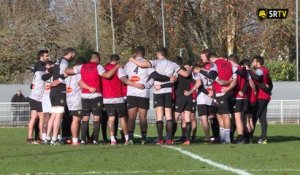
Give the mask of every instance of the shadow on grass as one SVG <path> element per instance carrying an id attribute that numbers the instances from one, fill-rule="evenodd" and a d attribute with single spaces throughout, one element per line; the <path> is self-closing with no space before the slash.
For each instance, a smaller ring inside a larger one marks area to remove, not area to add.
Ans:
<path id="1" fill-rule="evenodd" d="M 268 142 L 273 143 L 287 142 L 296 141 L 300 141 L 300 137 L 292 136 L 268 136 L 267 139 L 268 137 Z"/>

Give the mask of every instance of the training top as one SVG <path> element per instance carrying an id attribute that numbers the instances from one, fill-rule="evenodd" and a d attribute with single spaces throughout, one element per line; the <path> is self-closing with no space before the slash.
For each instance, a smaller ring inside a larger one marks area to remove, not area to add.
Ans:
<path id="1" fill-rule="evenodd" d="M 78 83 L 81 79 L 81 75 L 79 74 L 75 74 L 77 75 L 70 76 L 65 79 L 66 85 L 66 97 L 68 109 L 71 111 L 81 110 L 82 109 L 81 98 L 81 89 L 78 84 Z"/>
<path id="2" fill-rule="evenodd" d="M 151 67 L 153 67 L 157 73 L 168 76 L 169 77 L 173 76 L 176 73 L 180 70 L 180 66 L 177 64 L 165 58 L 157 60 L 150 60 Z M 153 93 L 155 94 L 159 94 L 172 93 L 172 87 L 166 87 L 168 88 L 163 88 L 159 90 L 154 89 Z M 160 85 L 170 83 L 170 81 L 164 82 L 154 81 L 154 84 L 158 84 Z"/>
<path id="3" fill-rule="evenodd" d="M 204 88 L 208 91 L 212 91 L 212 84 L 213 80 L 210 79 L 203 75 L 204 74 L 198 73 L 193 73 L 193 78 L 196 80 L 201 80 L 202 86 L 204 86 Z M 212 105 L 213 100 L 214 99 L 210 97 L 206 94 L 202 92 L 199 92 L 197 98 L 197 105 Z"/>
<path id="4" fill-rule="evenodd" d="M 217 60 L 211 66 L 211 71 L 212 69 L 218 72 L 218 77 L 219 79 L 227 81 L 230 80 L 233 74 L 233 67 L 231 63 L 222 58 L 221 58 Z M 221 91 L 223 87 L 227 87 L 230 85 L 223 86 L 219 84 L 215 81 L 213 83 L 213 87 L 215 91 L 217 97 L 219 95 L 225 95 Z"/>
<path id="5" fill-rule="evenodd" d="M 34 68 L 33 77 L 31 85 L 31 93 L 29 97 L 29 98 L 37 101 L 42 102 L 42 100 L 44 92 L 44 81 L 42 79 L 42 75 L 45 73 L 46 69 L 43 62 L 39 61 L 35 64 Z"/>
<path id="6" fill-rule="evenodd" d="M 187 91 L 188 91 L 192 88 L 190 87 L 192 82 L 193 82 L 193 78 L 191 74 L 189 77 L 184 77 L 180 75 L 179 74 L 177 80 L 174 85 L 175 94 L 176 98 L 182 96 L 184 96 L 184 92 Z"/>
<path id="7" fill-rule="evenodd" d="M 269 85 L 270 84 L 269 71 L 266 67 L 262 66 L 260 67 L 255 70 L 255 74 L 259 76 L 263 76 L 263 81 L 262 81 L 265 85 Z M 272 100 L 271 99 L 271 95 L 267 93 L 260 88 L 258 88 L 257 100 L 258 99 Z"/>
<path id="8" fill-rule="evenodd" d="M 65 58 L 63 56 L 62 58 L 56 61 L 53 67 L 53 81 L 58 80 L 61 82 L 59 85 L 51 88 L 52 91 L 59 91 L 61 93 L 65 93 L 66 88 L 65 83 L 65 81 L 61 79 L 61 77 L 64 73 L 64 72 L 69 65 L 69 61 Z"/>
<path id="9" fill-rule="evenodd" d="M 234 89 L 233 90 L 233 98 L 238 99 L 243 99 L 247 98 L 247 94 L 245 93 L 243 94 L 245 95 L 241 96 L 237 93 L 240 91 L 243 91 L 244 86 L 248 86 L 249 85 L 245 83 L 249 80 L 250 76 L 249 74 L 244 68 L 244 71 L 246 71 L 246 76 L 237 75 L 237 83 Z M 237 70 L 243 70 L 243 67 L 239 66 L 237 66 Z"/>
<path id="10" fill-rule="evenodd" d="M 131 62 L 128 62 L 124 67 L 124 72 L 126 76 L 127 74 L 129 81 L 139 84 L 143 84 L 146 86 L 149 82 L 148 80 L 151 73 L 153 73 L 155 70 L 152 68 L 141 68 Z M 150 87 L 143 89 L 139 89 L 135 87 L 131 86 L 128 86 L 127 89 L 127 96 L 131 96 L 149 98 L 150 96 Z M 136 60 L 144 62 L 146 62 L 146 60 L 145 59 L 141 57 L 137 57 Z"/>

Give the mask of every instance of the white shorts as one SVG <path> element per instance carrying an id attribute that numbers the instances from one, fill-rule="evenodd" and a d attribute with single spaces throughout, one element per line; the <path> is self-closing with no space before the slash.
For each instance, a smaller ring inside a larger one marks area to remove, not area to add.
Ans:
<path id="1" fill-rule="evenodd" d="M 54 113 L 64 113 L 64 107 L 60 106 L 55 106 L 51 108 L 51 112 Z"/>
<path id="2" fill-rule="evenodd" d="M 43 113 L 51 113 L 51 106 L 52 108 L 50 100 L 46 100 L 48 101 L 43 101 L 42 104 Z"/>

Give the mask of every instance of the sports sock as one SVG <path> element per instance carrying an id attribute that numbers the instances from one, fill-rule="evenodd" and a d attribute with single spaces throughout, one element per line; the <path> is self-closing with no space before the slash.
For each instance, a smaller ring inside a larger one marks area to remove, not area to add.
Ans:
<path id="1" fill-rule="evenodd" d="M 129 140 L 133 140 L 133 131 L 128 131 L 129 135 Z"/>
<path id="2" fill-rule="evenodd" d="M 63 137 L 59 134 L 57 137 L 58 140 L 61 140 L 62 138 Z"/>
<path id="3" fill-rule="evenodd" d="M 81 128 L 81 139 L 85 142 L 87 142 L 87 135 L 88 125 L 88 121 L 82 121 Z"/>
<path id="4" fill-rule="evenodd" d="M 191 122 L 186 122 L 186 140 L 190 140 L 191 130 Z"/>
<path id="5" fill-rule="evenodd" d="M 42 133 L 42 140 L 46 140 L 46 133 Z"/>
<path id="6" fill-rule="evenodd" d="M 158 139 L 162 140 L 160 139 L 162 139 L 163 131 L 163 121 L 157 121 L 156 124 L 157 131 L 158 135 Z"/>
<path id="7" fill-rule="evenodd" d="M 174 137 L 176 133 L 177 129 L 177 125 L 178 125 L 174 120 L 173 124 L 173 128 L 172 135 Z"/>
<path id="8" fill-rule="evenodd" d="M 172 138 L 173 124 L 173 120 L 167 120 L 166 127 L 167 131 L 166 136 L 166 140 L 171 140 Z"/>
<path id="9" fill-rule="evenodd" d="M 78 138 L 72 138 L 72 144 L 78 144 Z"/>
<path id="10" fill-rule="evenodd" d="M 129 139 L 129 135 L 127 135 L 129 134 L 125 135 L 125 141 L 128 141 Z"/>
<path id="11" fill-rule="evenodd" d="M 48 140 L 51 140 L 51 137 L 50 136 L 46 136 L 47 141 Z"/>
<path id="12" fill-rule="evenodd" d="M 57 137 L 54 137 L 53 135 L 52 140 L 53 141 L 57 141 Z"/>
<path id="13" fill-rule="evenodd" d="M 223 142 L 225 141 L 225 133 L 224 128 L 220 127 L 220 141 Z"/>
<path id="14" fill-rule="evenodd" d="M 147 138 L 147 133 L 145 132 L 141 132 L 142 138 L 144 140 L 148 139 Z"/>
<path id="15" fill-rule="evenodd" d="M 116 142 L 115 136 L 110 136 L 111 140 L 111 142 Z"/>
<path id="16" fill-rule="evenodd" d="M 231 142 L 230 137 L 230 129 L 224 129 L 225 135 L 225 141 L 226 143 L 230 143 Z"/>
<path id="17" fill-rule="evenodd" d="M 94 121 L 93 124 L 94 128 L 93 129 L 93 140 L 97 142 L 98 142 L 99 133 L 100 127 L 100 122 L 98 121 Z"/>
<path id="18" fill-rule="evenodd" d="M 216 140 L 219 136 L 220 138 L 221 133 L 220 132 L 219 125 L 217 119 L 213 118 L 211 118 L 210 121 L 211 126 L 213 135 L 213 136 Z"/>

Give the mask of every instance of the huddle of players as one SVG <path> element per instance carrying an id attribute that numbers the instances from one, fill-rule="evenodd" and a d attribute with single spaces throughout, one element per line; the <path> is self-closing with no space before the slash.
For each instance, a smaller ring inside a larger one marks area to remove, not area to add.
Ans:
<path id="1" fill-rule="evenodd" d="M 258 56 L 254 57 L 252 64 L 256 69 L 254 73 L 250 69 L 250 62 L 244 59 L 239 66 L 237 56 L 231 55 L 228 60 L 206 50 L 202 51 L 200 64 L 192 66 L 191 63 L 184 63 L 180 57 L 176 57 L 176 63 L 167 59 L 167 48 L 161 47 L 156 50 L 156 59 L 148 61 L 145 58 L 145 48 L 140 46 L 135 49 L 135 54 L 123 68 L 119 63 L 119 56 L 115 54 L 110 56 L 110 62 L 103 67 L 100 63 L 100 53 L 94 52 L 87 63 L 79 63 L 69 68 L 69 63 L 75 56 L 75 50 L 71 48 L 65 49 L 64 56 L 52 65 L 48 62 L 49 54 L 45 49 L 38 53 L 39 60 L 34 67 L 34 76 L 32 84 L 32 92 L 30 96 L 31 118 L 28 128 L 28 143 L 33 142 L 32 136 L 34 124 L 37 118 L 39 119 L 39 126 L 41 138 L 45 144 L 60 145 L 60 125 L 66 104 L 73 118 L 71 126 L 72 144 L 86 144 L 88 140 L 88 125 L 90 116 L 93 116 L 93 124 L 92 143 L 97 145 L 103 110 L 107 111 L 111 145 L 118 144 L 115 137 L 116 131 L 115 121 L 120 117 L 121 126 L 124 136 L 125 144 L 133 144 L 133 138 L 135 127 L 135 121 L 138 113 L 142 137 L 141 144 L 147 143 L 147 114 L 149 107 L 150 88 L 153 87 L 155 115 L 158 137 L 155 144 L 173 144 L 173 138 L 176 132 L 178 119 L 182 117 L 183 144 L 190 145 L 190 138 L 195 139 L 196 125 L 195 108 L 197 107 L 207 142 L 211 142 L 209 125 L 212 124 L 213 136 L 214 140 L 223 143 L 231 143 L 230 132 L 234 123 L 238 133 L 237 142 L 242 143 L 245 139 L 251 141 L 257 117 L 259 118 L 262 128 L 262 136 L 258 143 L 266 143 L 266 132 L 267 128 L 266 115 L 267 105 L 270 99 L 270 93 L 272 85 L 268 71 L 263 65 L 263 58 Z M 166 138 L 163 140 L 164 116 L 166 120 Z M 81 142 L 79 142 L 79 131 L 81 131 Z M 248 101 L 251 105 L 246 112 Z M 256 110 L 253 104 L 258 104 Z"/>

